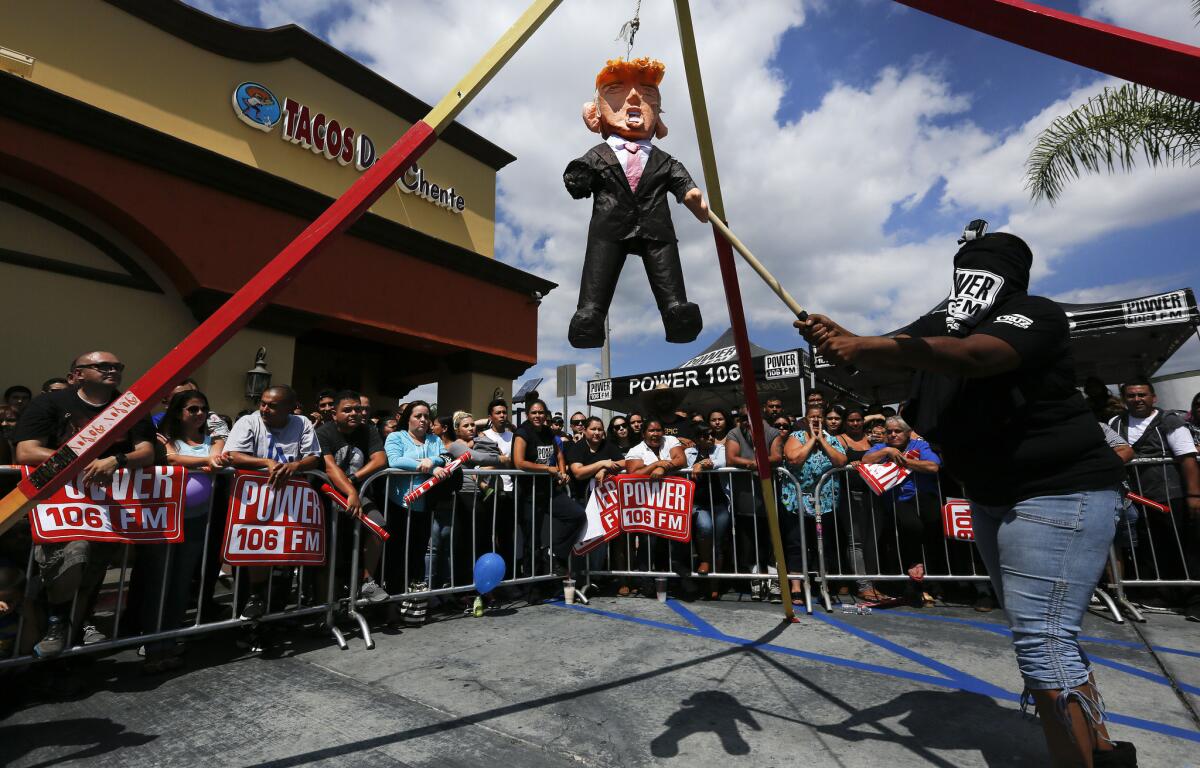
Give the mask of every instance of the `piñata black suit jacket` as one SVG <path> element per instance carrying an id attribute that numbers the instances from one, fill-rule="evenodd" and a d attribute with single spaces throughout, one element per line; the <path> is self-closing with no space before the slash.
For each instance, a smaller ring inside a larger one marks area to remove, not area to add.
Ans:
<path id="1" fill-rule="evenodd" d="M 574 199 L 592 196 L 594 201 L 588 236 L 589 242 L 596 240 L 619 241 L 635 237 L 662 242 L 675 243 L 677 239 L 673 226 L 666 194 L 670 191 L 680 203 L 688 191 L 697 186 L 684 166 L 660 148 L 653 147 L 646 162 L 636 193 L 631 189 L 622 166 L 613 149 L 606 142 L 598 144 L 581 157 L 569 163 L 564 173 L 564 184 Z"/>

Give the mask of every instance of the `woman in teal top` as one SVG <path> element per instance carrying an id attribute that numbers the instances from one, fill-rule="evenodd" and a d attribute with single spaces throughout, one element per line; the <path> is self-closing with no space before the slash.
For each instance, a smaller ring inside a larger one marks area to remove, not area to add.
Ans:
<path id="1" fill-rule="evenodd" d="M 390 467 L 417 473 L 391 478 L 391 500 L 412 517 L 396 526 L 407 531 L 409 547 L 408 555 L 409 571 L 405 576 L 411 591 L 440 588 L 442 584 L 438 579 L 449 580 L 448 556 L 454 513 L 453 505 L 438 502 L 453 496 L 448 482 L 444 482 L 409 505 L 405 505 L 403 498 L 410 490 L 432 477 L 444 478 L 446 474 L 443 442 L 431 430 L 431 409 L 426 401 L 418 400 L 407 404 L 401 414 L 400 423 L 404 427 L 388 435 L 384 445 Z M 417 564 L 423 560 L 424 566 L 422 587 Z M 405 560 L 404 555 L 400 553 L 401 562 Z"/>
<path id="2" fill-rule="evenodd" d="M 793 432 L 785 443 L 784 452 L 789 471 L 799 480 L 800 490 L 799 505 L 807 516 L 816 516 L 815 492 L 819 478 L 832 468 L 844 466 L 847 462 L 845 449 L 838 438 L 824 429 L 822 408 L 815 406 L 806 411 L 804 429 Z M 820 509 L 822 516 L 836 509 L 839 498 L 840 483 L 830 479 L 822 488 L 820 500 Z M 796 498 L 788 499 L 785 493 L 785 504 L 790 512 L 797 512 Z"/>
<path id="3" fill-rule="evenodd" d="M 781 497 L 789 514 L 781 515 L 781 530 L 790 571 L 794 572 L 801 567 L 803 547 L 800 535 L 801 518 L 799 511 L 810 517 L 816 517 L 817 506 L 815 492 L 820 478 L 832 468 L 844 466 L 847 462 L 845 449 L 837 438 L 824 429 L 824 409 L 820 406 L 809 406 L 805 413 L 804 428 L 793 432 L 785 442 L 784 453 L 789 472 L 798 480 L 799 496 L 797 500 L 795 486 L 789 483 L 783 483 Z M 820 510 L 822 515 L 837 509 L 840 487 L 839 479 L 831 479 L 823 485 L 820 496 Z M 793 595 L 799 595 L 799 583 L 793 582 Z"/>
<path id="4" fill-rule="evenodd" d="M 441 477 L 445 475 L 442 442 L 430 429 L 431 423 L 430 407 L 425 401 L 417 400 L 407 404 L 399 419 L 403 428 L 389 434 L 385 442 L 385 451 L 391 468 L 417 472 L 421 474 L 403 475 L 391 481 L 391 495 L 394 503 L 405 506 L 403 498 L 410 490 L 424 482 L 432 476 Z M 411 511 L 424 511 L 427 500 L 424 496 L 414 501 Z"/>

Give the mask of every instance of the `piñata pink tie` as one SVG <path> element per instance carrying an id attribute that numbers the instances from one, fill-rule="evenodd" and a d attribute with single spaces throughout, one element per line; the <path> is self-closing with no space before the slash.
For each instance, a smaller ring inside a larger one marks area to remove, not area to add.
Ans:
<path id="1" fill-rule="evenodd" d="M 625 172 L 629 184 L 632 191 L 636 192 L 640 179 L 642 175 L 643 167 L 641 156 L 638 152 L 642 149 L 638 143 L 628 142 L 623 146 L 630 154 L 625 168 Z"/>

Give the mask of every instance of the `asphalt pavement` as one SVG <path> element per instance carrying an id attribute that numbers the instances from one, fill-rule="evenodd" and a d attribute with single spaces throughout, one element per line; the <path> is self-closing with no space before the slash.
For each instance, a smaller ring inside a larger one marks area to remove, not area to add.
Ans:
<path id="1" fill-rule="evenodd" d="M 1037 766 L 1046 762 L 1039 725 L 1019 710 L 1020 683 L 1001 615 L 948 607 L 878 611 L 864 615 L 819 612 L 782 625 L 780 606 L 737 601 L 660 603 L 652 599 L 595 598 L 590 607 L 519 603 L 483 616 L 444 615 L 422 628 L 380 630 L 373 651 L 352 635 L 349 650 L 341 650 L 316 628 L 292 630 L 262 657 L 240 651 L 231 632 L 194 643 L 183 669 L 167 675 L 143 677 L 134 651 L 83 662 L 70 671 L 72 684 L 50 665 L 0 679 L 10 709 L 0 724 L 0 765 L 240 766 L 624 766 Z M 1200 766 L 1200 733 L 1192 710 L 1200 701 L 1200 626 L 1176 616 L 1153 616 L 1140 628 L 1091 615 L 1085 625 L 1086 645 L 1108 706 L 1115 738 L 1136 742 L 1143 766 Z"/>

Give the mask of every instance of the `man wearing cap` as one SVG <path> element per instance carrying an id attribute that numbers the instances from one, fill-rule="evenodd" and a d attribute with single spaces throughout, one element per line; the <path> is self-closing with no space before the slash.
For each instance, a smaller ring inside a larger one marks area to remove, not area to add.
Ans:
<path id="1" fill-rule="evenodd" d="M 698 306 L 687 301 L 676 237 L 665 195 L 670 192 L 703 223 L 708 221 L 708 210 L 702 194 L 683 165 L 650 142 L 652 138 L 663 138 L 668 131 L 660 116 L 661 104 L 658 86 L 666 69 L 662 62 L 645 58 L 631 60 L 613 59 L 597 74 L 595 98 L 582 107 L 586 126 L 605 140 L 568 165 L 564 174 L 564 185 L 575 200 L 593 196 L 594 202 L 576 312 L 569 326 L 569 341 L 576 348 L 594 348 L 604 345 L 604 324 L 627 254 L 641 256 L 665 327 L 667 342 L 680 343 L 692 342 L 703 328 Z"/>
<path id="2" fill-rule="evenodd" d="M 1009 622 L 1027 697 L 1035 702 L 1054 766 L 1136 766 L 1136 751 L 1130 742 L 1113 742 L 1106 732 L 1104 706 L 1078 639 L 1082 620 L 1105 565 L 1122 505 L 1119 489 L 1124 466 L 1107 444 L 1075 381 L 1066 314 L 1052 300 L 1027 294 L 1033 256 L 1026 242 L 1009 233 L 983 234 L 986 224 L 979 220 L 968 227 L 955 258 L 951 293 L 937 309 L 913 322 L 893 338 L 856 336 L 821 314 L 795 324 L 827 361 L 866 368 L 917 370 L 913 399 L 904 415 L 919 432 L 942 446 L 946 469 L 961 481 L 971 501 L 975 539 Z M 977 436 L 980 422 L 993 429 L 986 441 Z"/>

